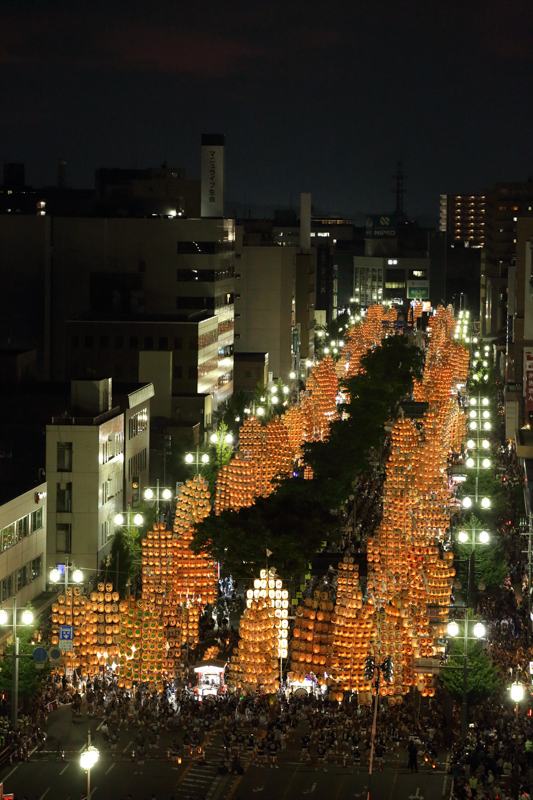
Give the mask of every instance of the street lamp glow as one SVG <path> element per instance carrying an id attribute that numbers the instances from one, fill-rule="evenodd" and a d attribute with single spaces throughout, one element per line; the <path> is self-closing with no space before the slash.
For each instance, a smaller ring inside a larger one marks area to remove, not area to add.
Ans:
<path id="1" fill-rule="evenodd" d="M 470 429 L 472 430 L 476 430 L 477 428 L 477 422 L 473 421 L 470 424 Z"/>
<path id="2" fill-rule="evenodd" d="M 207 463 L 209 462 L 209 457 L 207 454 L 203 454 L 201 458 L 202 463 L 206 464 Z"/>
<path id="3" fill-rule="evenodd" d="M 284 394 L 288 394 L 289 392 L 289 388 L 286 386 L 283 387 L 283 392 Z"/>
<path id="4" fill-rule="evenodd" d="M 490 444 L 488 440 L 486 439 L 485 438 L 482 442 L 482 446 L 484 449 L 488 449 L 490 448 Z"/>
<path id="5" fill-rule="evenodd" d="M 481 638 L 485 636 L 486 631 L 485 627 L 481 622 L 477 622 L 474 626 L 473 630 L 474 634 L 477 638 Z"/>
<path id="6" fill-rule="evenodd" d="M 473 439 L 469 439 L 467 442 L 467 448 L 470 449 L 474 449 L 475 447 L 475 443 Z"/>
<path id="7" fill-rule="evenodd" d="M 491 423 L 487 421 L 483 423 L 483 429 L 488 431 L 489 430 L 491 429 Z"/>
<path id="8" fill-rule="evenodd" d="M 291 379 L 295 379 L 296 377 L 296 373 L 293 371 L 291 371 L 289 376 Z"/>
<path id="9" fill-rule="evenodd" d="M 75 583 L 81 583 L 83 580 L 83 574 L 81 570 L 77 569 L 73 572 L 72 578 Z"/>
<path id="10" fill-rule="evenodd" d="M 149 488 L 147 488 L 144 493 L 145 499 L 150 500 L 153 498 L 153 490 Z M 186 457 L 186 461 L 188 461 L 189 463 L 189 453 Z M 192 461 L 192 457 L 191 455 L 190 460 L 191 461 Z"/>
<path id="11" fill-rule="evenodd" d="M 473 419 L 475 419 L 477 415 L 476 411 L 474 410 L 470 412 L 470 417 Z"/>
<path id="12" fill-rule="evenodd" d="M 8 616 L 7 612 L 3 609 L 1 609 L 0 612 L 0 625 L 4 625 L 6 624 L 8 620 Z"/>
<path id="13" fill-rule="evenodd" d="M 310 359 L 306 360 L 306 366 L 309 368 L 313 366 L 313 363 Z"/>
<path id="14" fill-rule="evenodd" d="M 464 497 L 462 501 L 462 503 L 463 507 L 468 509 L 469 508 L 472 506 L 472 501 L 470 497 Z"/>
<path id="15" fill-rule="evenodd" d="M 488 532 L 486 531 L 481 531 L 479 537 L 481 543 L 486 544 L 489 542 L 490 537 Z"/>
<path id="16" fill-rule="evenodd" d="M 98 760 L 99 756 L 99 751 L 95 748 L 91 747 L 83 752 L 80 757 L 80 764 L 81 768 L 87 771 L 94 767 Z"/>
<path id="17" fill-rule="evenodd" d="M 490 412 L 488 410 L 484 410 L 482 415 L 484 419 L 489 419 L 490 417 Z"/>
<path id="18" fill-rule="evenodd" d="M 519 702 L 523 700 L 524 694 L 524 690 L 522 684 L 515 683 L 510 687 L 510 691 L 511 699 L 515 702 Z"/>
<path id="19" fill-rule="evenodd" d="M 124 518 L 122 514 L 121 513 L 117 513 L 114 518 L 114 523 L 119 526 L 123 525 L 124 523 Z"/>
<path id="20" fill-rule="evenodd" d="M 471 397 L 470 400 L 470 405 L 474 406 L 475 405 L 477 404 L 477 398 L 473 397 Z"/>
<path id="21" fill-rule="evenodd" d="M 458 535 L 459 541 L 463 543 L 466 543 L 468 540 L 468 534 L 464 531 L 460 531 Z"/>
<path id="22" fill-rule="evenodd" d="M 259 416 L 263 416 L 264 414 L 265 413 L 263 408 L 261 407 L 260 406 L 257 410 L 258 417 Z"/>
<path id="23" fill-rule="evenodd" d="M 482 399 L 482 403 L 485 407 L 486 406 L 489 404 L 489 399 L 485 397 L 485 398 Z"/>
<path id="24" fill-rule="evenodd" d="M 491 466 L 491 462 L 490 459 L 486 458 L 482 460 L 482 465 L 484 468 L 488 468 Z"/>
<path id="25" fill-rule="evenodd" d="M 459 631 L 459 627 L 455 621 L 452 621 L 448 623 L 447 630 L 449 635 L 453 637 L 457 635 Z"/>
<path id="26" fill-rule="evenodd" d="M 473 458 L 468 458 L 466 461 L 466 465 L 469 469 L 470 468 L 474 467 L 474 463 L 475 463 Z"/>
<path id="27" fill-rule="evenodd" d="M 162 495 L 163 499 L 167 501 L 171 499 L 172 495 L 172 493 L 170 489 L 167 488 L 163 490 Z"/>
<path id="28" fill-rule="evenodd" d="M 27 625 L 31 625 L 33 623 L 34 617 L 34 616 L 31 610 L 27 609 L 25 609 L 22 614 L 22 618 L 23 624 Z"/>
<path id="29" fill-rule="evenodd" d="M 186 454 L 185 459 L 186 463 L 190 464 L 193 463 L 194 458 L 192 454 L 191 453 L 187 453 L 189 454 Z"/>
<path id="30" fill-rule="evenodd" d="M 58 582 L 59 581 L 61 576 L 60 577 L 59 569 L 55 568 L 51 570 L 50 575 L 50 581 L 54 583 Z"/>
<path id="31" fill-rule="evenodd" d="M 482 497 L 481 504 L 482 508 L 486 509 L 490 508 L 491 504 L 491 502 L 489 498 L 488 497 L 484 497 L 483 499 Z"/>
<path id="32" fill-rule="evenodd" d="M 218 437 L 216 433 L 213 433 L 210 438 L 211 443 L 216 444 L 218 440 Z"/>
<path id="33" fill-rule="evenodd" d="M 135 525 L 139 526 L 142 525 L 143 521 L 143 518 L 141 514 L 137 513 L 134 517 L 133 520 Z"/>

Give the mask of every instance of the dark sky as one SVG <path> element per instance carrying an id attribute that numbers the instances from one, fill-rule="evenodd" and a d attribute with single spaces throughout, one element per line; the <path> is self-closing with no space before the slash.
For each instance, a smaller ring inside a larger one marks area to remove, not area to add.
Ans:
<path id="1" fill-rule="evenodd" d="M 67 183 L 79 188 L 92 186 L 95 166 L 158 166 L 164 159 L 199 178 L 201 132 L 227 134 L 227 197 L 252 204 L 286 205 L 302 191 L 312 191 L 314 205 L 334 213 L 380 212 L 393 208 L 392 179 L 398 158 L 403 154 L 407 179 L 406 210 L 413 214 L 437 215 L 439 193 L 481 190 L 497 180 L 523 180 L 533 173 L 533 47 L 533 3 L 529 0 L 327 0 L 268 0 L 123 2 L 119 0 L 2 2 L 0 10 L 0 156 L 3 161 L 24 161 L 29 184 L 55 183 L 57 158 L 67 159 Z"/>

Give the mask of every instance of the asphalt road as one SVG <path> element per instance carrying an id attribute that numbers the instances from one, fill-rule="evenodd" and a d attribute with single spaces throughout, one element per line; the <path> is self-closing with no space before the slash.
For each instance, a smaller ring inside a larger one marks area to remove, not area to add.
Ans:
<path id="1" fill-rule="evenodd" d="M 291 800 L 351 800 L 355 798 L 367 799 L 368 775 L 367 770 L 329 766 L 325 769 L 300 765 L 280 764 L 279 770 L 252 766 L 224 794 L 225 800 L 248 800 L 252 798 L 262 799 Z M 451 786 L 451 779 L 443 773 L 423 773 L 413 774 L 402 769 L 384 768 L 384 770 L 373 774 L 371 786 L 371 800 L 408 800 L 412 797 L 418 800 L 448 800 Z"/>
<path id="2" fill-rule="evenodd" d="M 337 763 L 317 767 L 316 763 L 309 766 L 300 761 L 300 737 L 307 728 L 307 722 L 300 723 L 294 741 L 289 741 L 287 748 L 279 753 L 279 770 L 244 762 L 245 775 L 220 777 L 217 769 L 224 755 L 221 732 L 211 734 L 205 746 L 206 764 L 184 756 L 182 764 L 175 769 L 167 757 L 167 750 L 177 733 L 170 731 L 162 732 L 158 748 L 148 751 L 148 757 L 142 769 L 132 758 L 138 728 L 120 729 L 116 753 L 111 753 L 99 730 L 100 720 L 88 719 L 85 714 L 80 720 L 72 721 L 70 707 L 62 707 L 50 715 L 47 727 L 47 739 L 41 752 L 32 753 L 31 761 L 4 768 L 0 774 L 6 792 L 14 792 L 18 800 L 79 800 L 87 786 L 86 774 L 79 765 L 80 752 L 86 747 L 87 733 L 90 727 L 93 742 L 100 752 L 99 760 L 91 773 L 92 796 L 97 800 L 150 800 L 153 792 L 157 800 L 255 800 L 275 800 L 323 800 L 366 799 L 368 765 L 342 767 L 342 756 L 337 756 Z M 372 800 L 422 800 L 449 800 L 450 780 L 445 774 L 445 753 L 441 753 L 435 773 L 422 761 L 418 775 L 406 771 L 406 751 L 394 749 L 386 755 L 383 772 L 375 772 L 372 779 Z M 64 760 L 58 760 L 58 751 L 64 754 Z"/>

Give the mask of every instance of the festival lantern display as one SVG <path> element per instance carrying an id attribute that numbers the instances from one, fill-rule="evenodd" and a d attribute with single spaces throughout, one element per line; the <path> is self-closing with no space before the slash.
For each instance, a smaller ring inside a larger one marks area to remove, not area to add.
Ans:
<path id="1" fill-rule="evenodd" d="M 320 684 L 324 683 L 323 677 L 326 670 L 330 670 L 333 642 L 334 596 L 331 588 L 324 585 L 314 591 L 313 598 L 307 598 L 299 603 L 295 611 L 295 620 L 290 647 L 291 650 L 289 680 L 302 683 L 307 675 L 311 674 L 317 677 Z"/>
<path id="2" fill-rule="evenodd" d="M 100 583 L 95 591 L 87 597 L 81 595 L 80 587 L 67 587 L 66 592 L 58 596 L 57 601 L 52 604 L 51 627 L 51 645 L 60 646 L 59 635 L 59 625 L 73 625 L 73 648 L 71 652 L 64 651 L 60 665 L 55 671 L 62 676 L 67 668 L 78 669 L 82 677 L 95 675 L 100 667 L 118 660 L 120 649 L 120 611 L 119 594 L 113 591 L 113 583 Z"/>
<path id="3" fill-rule="evenodd" d="M 281 660 L 286 659 L 288 654 L 288 592 L 283 587 L 283 583 L 274 569 L 260 571 L 260 578 L 254 581 L 254 588 L 247 591 L 247 606 L 241 618 L 239 630 L 240 640 L 230 660 L 228 682 L 229 687 L 246 692 L 262 691 L 267 694 L 274 694 L 279 688 L 280 682 Z"/>

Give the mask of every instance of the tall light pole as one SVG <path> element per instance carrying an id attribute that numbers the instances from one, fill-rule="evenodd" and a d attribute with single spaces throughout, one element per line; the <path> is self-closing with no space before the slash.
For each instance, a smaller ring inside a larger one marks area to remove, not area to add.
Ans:
<path id="1" fill-rule="evenodd" d="M 468 732 L 468 715 L 467 692 L 467 675 L 468 671 L 467 656 L 467 646 L 468 640 L 484 638 L 486 631 L 485 626 L 480 622 L 476 622 L 473 628 L 474 637 L 468 637 L 469 613 L 469 609 L 466 605 L 465 610 L 464 629 L 463 678 L 461 716 L 461 737 L 465 739 Z M 448 634 L 452 637 L 456 637 L 459 632 L 459 628 L 458 623 L 452 620 L 447 627 Z"/>
<path id="2" fill-rule="evenodd" d="M 58 584 L 61 580 L 61 575 L 58 569 L 55 568 L 50 571 L 49 578 L 53 584 Z M 74 569 L 72 575 L 72 581 L 77 584 L 81 583 L 83 580 L 83 573 L 78 569 Z M 64 582 L 65 594 L 69 584 L 68 573 L 69 567 L 75 566 L 67 560 L 65 564 Z"/>
<path id="3" fill-rule="evenodd" d="M 156 482 L 156 487 L 147 487 L 144 492 L 144 496 L 146 500 L 153 500 L 155 497 L 156 507 L 156 513 L 159 523 L 159 517 L 160 501 L 169 502 L 172 498 L 172 491 L 168 488 L 160 488 L 159 479 Z"/>
<path id="4" fill-rule="evenodd" d="M 197 476 L 200 472 L 201 466 L 209 463 L 209 455 L 206 453 L 201 454 L 198 446 L 195 453 L 190 452 L 185 455 L 185 462 L 189 465 L 194 465 Z"/>
<path id="5" fill-rule="evenodd" d="M 14 731 L 18 726 L 18 707 L 19 661 L 19 640 L 17 636 L 17 604 L 15 595 L 13 599 L 13 623 L 12 621 L 13 637 L 12 670 L 11 714 L 11 724 Z M 27 607 L 23 612 L 22 617 L 22 621 L 24 625 L 32 625 L 34 618 L 33 612 Z M 6 609 L 0 609 L 0 626 L 7 626 L 8 615 Z"/>
<path id="6" fill-rule="evenodd" d="M 83 751 L 80 757 L 80 764 L 81 768 L 87 771 L 87 800 L 91 800 L 90 774 L 92 769 L 98 761 L 99 755 L 99 750 L 91 745 L 91 736 L 89 730 L 88 737 L 88 742 L 87 749 Z"/>

